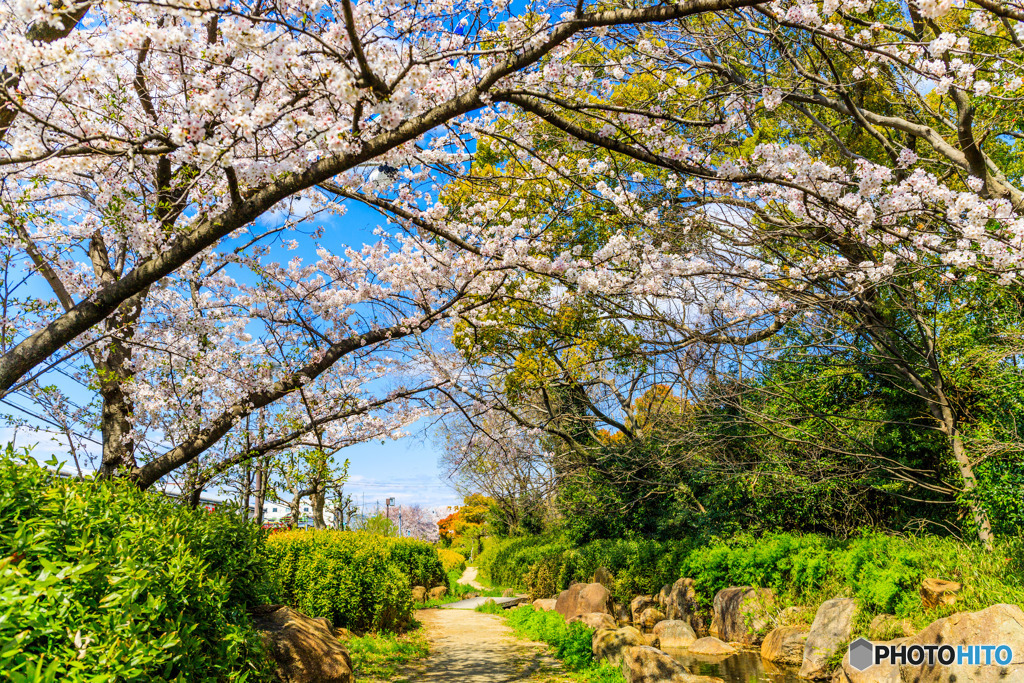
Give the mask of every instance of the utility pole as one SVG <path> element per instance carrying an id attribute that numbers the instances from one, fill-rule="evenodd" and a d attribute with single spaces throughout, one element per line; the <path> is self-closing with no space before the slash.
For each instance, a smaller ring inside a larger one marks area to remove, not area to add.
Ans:
<path id="1" fill-rule="evenodd" d="M 402 515 L 402 511 L 400 507 L 398 511 L 399 525 L 399 538 L 403 537 L 402 528 L 402 521 L 403 523 Z"/>
<path id="2" fill-rule="evenodd" d="M 386 515 L 388 520 L 390 520 L 390 507 L 395 504 L 395 497 L 389 497 L 385 499 L 386 509 Z"/>

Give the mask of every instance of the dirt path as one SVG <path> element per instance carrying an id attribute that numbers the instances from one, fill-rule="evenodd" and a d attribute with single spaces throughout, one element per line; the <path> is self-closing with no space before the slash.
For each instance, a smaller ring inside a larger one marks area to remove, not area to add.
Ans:
<path id="1" fill-rule="evenodd" d="M 559 662 L 549 655 L 547 645 L 517 639 L 501 617 L 473 611 L 437 609 L 418 610 L 416 617 L 423 625 L 430 647 L 430 655 L 413 668 L 403 673 L 403 680 L 413 683 L 503 683 L 517 681 L 528 681 L 532 683 L 563 681 L 568 679 L 559 674 Z"/>
<path id="2" fill-rule="evenodd" d="M 456 582 L 460 584 L 468 585 L 478 590 L 487 590 L 483 585 L 476 581 L 477 573 L 478 571 L 476 567 L 468 566 L 464 571 L 463 575 Z"/>

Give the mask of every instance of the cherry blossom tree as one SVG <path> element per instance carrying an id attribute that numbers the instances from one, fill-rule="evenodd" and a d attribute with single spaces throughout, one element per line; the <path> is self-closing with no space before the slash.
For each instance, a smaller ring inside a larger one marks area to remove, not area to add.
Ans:
<path id="1" fill-rule="evenodd" d="M 306 438 L 327 422 L 355 420 L 420 386 L 440 387 L 460 381 L 455 369 L 377 398 L 352 394 L 446 333 L 481 335 L 524 302 L 540 303 L 551 314 L 585 296 L 599 316 L 631 330 L 639 320 L 660 333 L 641 340 L 673 352 L 691 345 L 757 346 L 805 310 L 826 305 L 871 322 L 885 283 L 918 271 L 954 278 L 988 270 L 1006 286 L 1017 278 L 1023 237 L 1012 108 L 1022 84 L 1018 6 L 990 2 L 822 3 L 703 0 L 663 5 L 549 6 L 516 16 L 504 5 L 485 9 L 437 3 L 337 3 L 188 5 L 117 2 L 89 7 L 20 3 L 4 13 L 3 205 L 10 243 L 31 276 L 26 287 L 45 282 L 57 307 L 18 307 L 0 361 L 0 389 L 20 388 L 55 354 L 87 353 L 102 400 L 111 467 L 125 467 L 143 487 L 200 458 L 255 411 L 277 405 L 296 438 Z M 314 227 L 302 240 L 317 243 L 316 258 L 276 262 L 303 221 L 359 200 L 392 217 L 399 227 L 363 249 L 335 250 Z M 172 448 L 131 461 L 141 414 Z M 956 453 L 957 419 L 931 379 L 918 390 L 930 394 Z M 970 457 L 960 449 L 963 478 L 970 488 Z M 876 324 L 880 346 L 889 327 Z"/>

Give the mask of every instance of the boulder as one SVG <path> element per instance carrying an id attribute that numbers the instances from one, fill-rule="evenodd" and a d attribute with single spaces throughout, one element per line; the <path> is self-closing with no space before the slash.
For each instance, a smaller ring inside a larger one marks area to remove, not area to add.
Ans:
<path id="1" fill-rule="evenodd" d="M 798 675 L 803 678 L 813 679 L 824 678 L 829 674 L 828 660 L 839 648 L 849 642 L 852 635 L 853 623 L 857 610 L 856 600 L 849 598 L 836 598 L 824 602 L 817 611 L 806 640 L 801 668 Z"/>
<path id="2" fill-rule="evenodd" d="M 586 627 L 594 630 L 607 629 L 615 630 L 618 627 L 615 621 L 609 614 L 598 612 L 591 612 L 573 616 L 567 620 L 567 623 L 582 622 Z"/>
<path id="3" fill-rule="evenodd" d="M 874 617 L 871 622 L 868 629 L 868 636 L 873 640 L 883 641 L 892 638 L 901 638 L 913 636 L 916 632 L 910 620 L 905 618 L 901 619 L 892 614 L 882 614 Z"/>
<path id="4" fill-rule="evenodd" d="M 438 586 L 430 589 L 428 593 L 428 598 L 431 600 L 439 600 L 445 597 L 447 593 L 447 588 L 443 586 Z"/>
<path id="5" fill-rule="evenodd" d="M 761 645 L 761 658 L 767 661 L 782 664 L 797 666 L 802 665 L 804 654 L 804 649 L 808 634 L 798 627 L 782 626 L 774 629 L 767 634 Z"/>
<path id="6" fill-rule="evenodd" d="M 771 622 L 770 611 L 774 603 L 774 593 L 769 589 L 744 586 L 727 588 L 718 592 L 714 599 L 714 612 L 710 631 L 711 635 L 723 640 L 739 642 L 745 645 L 758 645 Z"/>
<path id="7" fill-rule="evenodd" d="M 895 665 L 885 662 L 860 672 L 850 666 L 848 652 L 832 683 L 1010 683 L 1024 680 L 1024 613 L 1018 605 L 998 604 L 976 612 L 962 612 L 934 621 L 914 637 L 885 641 L 888 645 L 948 645 L 954 647 L 981 644 L 1005 644 L 1011 648 L 1014 656 L 1008 665 L 951 664 Z"/>
<path id="8" fill-rule="evenodd" d="M 554 610 L 567 619 L 581 614 L 598 612 L 612 615 L 613 604 L 610 592 L 605 586 L 599 583 L 591 583 L 585 584 L 577 583 L 572 585 L 558 596 Z"/>
<path id="9" fill-rule="evenodd" d="M 428 592 L 426 588 L 422 586 L 414 586 L 412 589 L 412 595 L 414 603 L 423 603 L 427 601 L 427 594 Z"/>
<path id="10" fill-rule="evenodd" d="M 725 683 L 719 678 L 690 674 L 683 666 L 666 653 L 656 648 L 648 646 L 631 646 L 624 649 L 621 661 L 621 669 L 627 683 Z"/>
<path id="11" fill-rule="evenodd" d="M 592 652 L 595 660 L 607 660 L 613 664 L 621 663 L 623 651 L 626 647 L 649 644 L 647 640 L 635 627 L 629 626 L 617 629 L 601 629 L 595 632 L 592 638 Z"/>
<path id="12" fill-rule="evenodd" d="M 918 634 L 903 641 L 908 646 L 916 644 L 946 644 L 954 647 L 981 644 L 1006 644 L 1012 649 L 1013 657 L 1008 666 L 970 664 L 943 666 L 939 664 L 916 666 L 905 665 L 900 667 L 903 680 L 918 683 L 951 683 L 955 681 L 962 683 L 1009 683 L 1013 681 L 1024 681 L 1024 611 L 1017 605 L 997 604 L 980 611 L 956 613 L 933 622 Z"/>
<path id="13" fill-rule="evenodd" d="M 933 609 L 940 606 L 950 605 L 955 603 L 957 595 L 961 589 L 961 584 L 955 582 L 932 578 L 927 578 L 923 580 L 919 591 L 922 599 L 922 604 L 925 609 Z"/>
<path id="14" fill-rule="evenodd" d="M 664 620 L 657 623 L 652 629 L 652 637 L 657 640 L 660 648 L 665 649 L 685 648 L 692 644 L 697 638 L 695 632 L 687 621 L 679 620 Z"/>
<path id="15" fill-rule="evenodd" d="M 694 580 L 690 578 L 682 578 L 669 586 L 663 587 L 659 597 L 662 607 L 669 619 L 690 621 L 692 627 L 696 628 L 692 618 L 695 611 L 696 593 L 694 587 Z"/>
<path id="16" fill-rule="evenodd" d="M 553 598 L 549 598 L 547 599 L 537 599 L 532 604 L 537 611 L 554 611 L 557 600 Z"/>
<path id="17" fill-rule="evenodd" d="M 632 625 L 632 615 L 629 606 L 617 603 L 614 603 L 613 608 L 613 615 L 616 621 L 619 626 Z"/>
<path id="18" fill-rule="evenodd" d="M 655 607 L 650 607 L 641 612 L 639 623 L 635 624 L 643 633 L 650 633 L 656 624 L 666 619 L 666 615 L 662 611 Z"/>
<path id="19" fill-rule="evenodd" d="M 599 567 L 590 579 L 589 583 L 600 583 L 610 590 L 614 587 L 614 578 L 610 570 L 605 567 Z"/>
<path id="20" fill-rule="evenodd" d="M 692 653 L 707 655 L 727 655 L 739 652 L 738 648 L 715 637 L 706 637 L 695 640 L 687 649 Z"/>
<path id="21" fill-rule="evenodd" d="M 265 648 L 275 665 L 277 675 L 282 683 L 350 683 L 354 680 L 349 655 L 339 639 L 324 625 L 322 620 L 311 618 L 289 607 L 280 605 L 261 606 L 253 611 L 253 622 L 260 635 Z"/>
<path id="22" fill-rule="evenodd" d="M 509 588 L 506 588 L 502 593 L 502 597 L 508 598 L 509 597 L 513 597 L 514 593 L 513 589 Z"/>
<path id="23" fill-rule="evenodd" d="M 474 599 L 481 596 L 478 592 L 468 592 L 462 596 L 465 600 Z"/>
<path id="24" fill-rule="evenodd" d="M 840 666 L 833 676 L 831 683 L 903 683 L 898 665 L 892 665 L 886 662 L 871 666 L 863 671 L 859 671 L 850 665 L 848 649 Z M 878 644 L 892 645 L 902 643 L 901 639 L 886 641 L 878 641 Z"/>
<path id="25" fill-rule="evenodd" d="M 631 619 L 634 624 L 639 624 L 641 614 L 645 609 L 658 606 L 657 599 L 651 595 L 641 595 L 634 597 L 630 604 L 630 609 Z"/>

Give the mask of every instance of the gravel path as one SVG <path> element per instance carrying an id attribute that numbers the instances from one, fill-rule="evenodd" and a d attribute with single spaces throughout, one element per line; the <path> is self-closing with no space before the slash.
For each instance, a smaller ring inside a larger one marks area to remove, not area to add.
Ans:
<path id="1" fill-rule="evenodd" d="M 544 682 L 566 680 L 559 672 L 559 662 L 549 655 L 547 645 L 517 639 L 502 618 L 495 615 L 462 610 L 428 609 L 417 611 L 416 618 L 423 624 L 430 647 L 430 655 L 413 669 L 403 673 L 404 680 L 416 683 L 502 683 L 517 681 Z"/>

